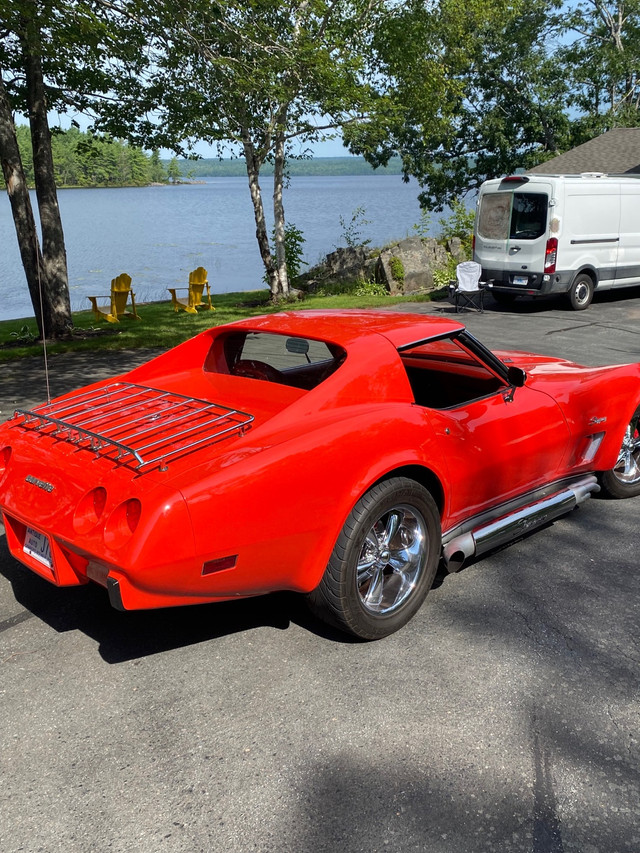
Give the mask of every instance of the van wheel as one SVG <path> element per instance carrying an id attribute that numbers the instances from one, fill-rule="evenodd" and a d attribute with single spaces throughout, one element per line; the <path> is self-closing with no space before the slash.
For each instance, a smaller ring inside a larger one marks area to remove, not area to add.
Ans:
<path id="1" fill-rule="evenodd" d="M 584 310 L 589 306 L 593 298 L 594 290 L 594 285 L 593 281 L 589 275 L 583 273 L 577 276 L 572 285 L 568 294 L 571 307 L 574 310 Z"/>

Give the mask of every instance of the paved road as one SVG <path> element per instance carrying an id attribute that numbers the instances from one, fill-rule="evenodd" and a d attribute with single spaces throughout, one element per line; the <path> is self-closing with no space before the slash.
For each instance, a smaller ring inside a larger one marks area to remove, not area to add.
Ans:
<path id="1" fill-rule="evenodd" d="M 244 853 L 248 851 L 371 853 L 380 851 L 447 853 L 636 853 L 640 850 L 640 685 L 638 538 L 639 499 L 620 503 L 595 499 L 544 530 L 480 560 L 456 575 L 438 578 L 424 608 L 404 630 L 378 643 L 358 644 L 328 632 L 312 620 L 294 597 L 287 595 L 179 610 L 121 614 L 109 609 L 104 591 L 94 586 L 57 591 L 11 560 L 0 534 L 0 849 L 3 853 L 141 851 Z M 541 304 L 463 316 L 471 330 L 488 343 L 565 355 L 590 364 L 640 360 L 640 300 L 613 297 L 580 314 Z M 100 361 L 92 356 L 50 358 L 53 393 L 121 368 L 141 353 Z M 39 364 L 25 363 L 1 367 L 0 415 L 45 395 Z M 448 314 L 450 305 L 418 308 Z"/>

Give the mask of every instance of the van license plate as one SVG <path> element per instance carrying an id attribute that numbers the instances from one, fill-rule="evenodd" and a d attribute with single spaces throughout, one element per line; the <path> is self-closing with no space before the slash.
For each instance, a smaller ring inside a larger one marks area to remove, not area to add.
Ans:
<path id="1" fill-rule="evenodd" d="M 513 279 L 513 284 L 516 285 L 525 285 L 525 287 L 528 283 L 528 277 L 526 276 L 514 276 Z"/>
<path id="2" fill-rule="evenodd" d="M 44 534 L 27 526 L 26 530 L 25 539 L 23 547 L 23 551 L 50 569 L 53 569 L 53 562 L 49 538 Z"/>

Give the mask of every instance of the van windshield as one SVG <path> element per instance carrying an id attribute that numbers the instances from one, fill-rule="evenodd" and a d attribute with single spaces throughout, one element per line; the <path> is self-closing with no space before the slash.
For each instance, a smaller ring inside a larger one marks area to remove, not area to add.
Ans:
<path id="1" fill-rule="evenodd" d="M 498 240 L 517 239 L 523 240 L 539 238 L 546 232 L 548 197 L 545 193 L 515 192 L 496 192 L 482 196 L 478 221 L 478 233 L 482 238 Z"/>

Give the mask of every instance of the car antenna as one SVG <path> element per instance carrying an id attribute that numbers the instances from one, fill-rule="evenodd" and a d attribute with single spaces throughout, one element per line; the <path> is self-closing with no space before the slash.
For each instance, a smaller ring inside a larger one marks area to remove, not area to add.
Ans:
<path id="1" fill-rule="evenodd" d="M 43 295 L 40 266 L 40 254 L 36 243 L 36 261 L 38 281 L 38 286 L 40 306 L 40 311 L 42 335 L 45 378 L 46 388 L 47 404 L 51 403 L 47 349 L 46 333 L 45 324 L 45 319 L 43 307 Z"/>

